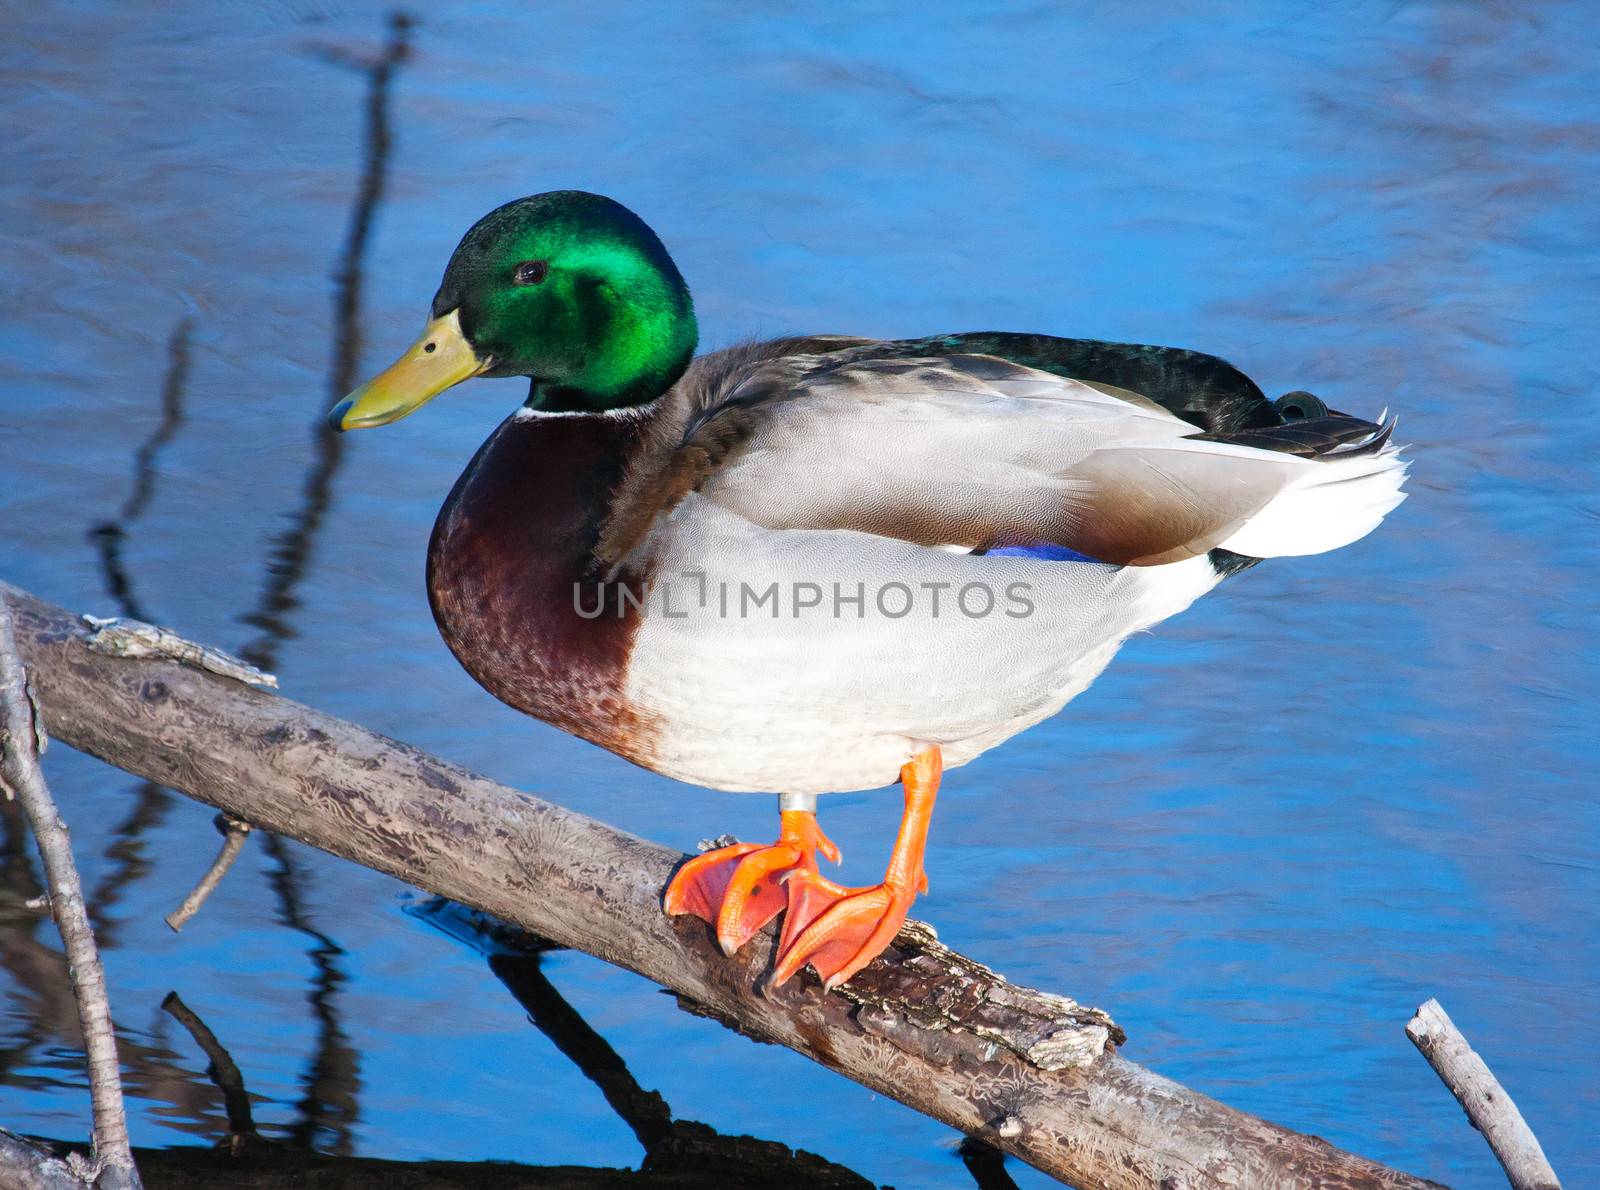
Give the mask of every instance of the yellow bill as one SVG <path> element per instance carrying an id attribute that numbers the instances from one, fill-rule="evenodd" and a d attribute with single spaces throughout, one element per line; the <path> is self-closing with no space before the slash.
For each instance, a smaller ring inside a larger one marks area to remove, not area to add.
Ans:
<path id="1" fill-rule="evenodd" d="M 457 309 L 429 322 L 420 336 L 394 364 L 350 393 L 328 414 L 331 427 L 340 431 L 382 426 L 407 416 L 445 390 L 488 369 L 489 361 L 480 360 L 462 333 Z"/>

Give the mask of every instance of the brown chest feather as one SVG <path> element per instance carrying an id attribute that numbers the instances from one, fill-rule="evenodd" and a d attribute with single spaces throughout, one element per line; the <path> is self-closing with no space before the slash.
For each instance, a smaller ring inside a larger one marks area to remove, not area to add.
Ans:
<path id="1" fill-rule="evenodd" d="M 638 422 L 626 418 L 586 417 L 513 418 L 491 435 L 458 481 L 436 522 L 428 555 L 428 592 L 439 631 L 456 657 L 480 684 L 507 704 L 645 765 L 650 761 L 650 722 L 629 706 L 623 692 L 629 657 L 638 625 L 638 611 L 613 599 L 602 615 L 595 616 L 597 575 L 593 558 L 609 499 L 640 433 Z"/>

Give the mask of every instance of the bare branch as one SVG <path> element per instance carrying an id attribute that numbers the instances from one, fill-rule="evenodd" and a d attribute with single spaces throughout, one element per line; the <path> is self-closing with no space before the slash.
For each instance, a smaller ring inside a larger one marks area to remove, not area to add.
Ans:
<path id="1" fill-rule="evenodd" d="M 219 814 L 214 821 L 225 837 L 222 846 L 213 862 L 178 908 L 164 917 L 164 922 L 177 933 L 195 915 L 229 870 L 242 850 L 252 828 L 250 824 L 225 814 Z"/>
<path id="2" fill-rule="evenodd" d="M 35 834 L 46 877 L 52 914 L 62 937 L 75 991 L 89 1069 L 95 1159 L 103 1165 L 101 1184 L 113 1190 L 140 1186 L 129 1143 L 116 1042 L 104 974 L 88 917 L 66 827 L 60 817 L 37 762 L 46 738 L 32 687 L 14 637 L 14 610 L 8 591 L 0 588 L 0 785 L 17 798 Z"/>
<path id="3" fill-rule="evenodd" d="M 1537 1140 L 1510 1096 L 1506 1093 L 1481 1057 L 1472 1049 L 1435 998 L 1420 1005 L 1405 1032 L 1459 1102 L 1473 1126 L 1482 1133 L 1506 1173 L 1513 1190 L 1561 1190 L 1559 1182 Z"/>

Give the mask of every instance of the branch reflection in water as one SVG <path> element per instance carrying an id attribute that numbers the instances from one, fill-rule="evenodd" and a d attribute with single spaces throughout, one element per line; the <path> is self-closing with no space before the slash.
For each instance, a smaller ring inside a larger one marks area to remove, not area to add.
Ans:
<path id="1" fill-rule="evenodd" d="M 161 1007 L 185 1027 L 208 1060 L 207 1074 L 222 1096 L 228 1121 L 211 1149 L 140 1150 L 136 1156 L 148 1175 L 169 1186 L 201 1185 L 225 1176 L 231 1186 L 260 1187 L 297 1185 L 314 1175 L 318 1185 L 347 1188 L 402 1184 L 424 1188 L 468 1186 L 608 1186 L 695 1187 L 714 1185 L 732 1190 L 804 1187 L 808 1190 L 871 1190 L 873 1184 L 847 1168 L 782 1144 L 747 1136 L 725 1136 L 703 1123 L 675 1118 L 662 1096 L 639 1085 L 618 1053 L 581 1016 L 547 977 L 541 959 L 555 946 L 448 901 L 432 897 L 407 911 L 485 954 L 490 968 L 528 1013 L 528 1020 L 600 1090 L 606 1101 L 637 1137 L 645 1153 L 637 1170 L 537 1166 L 507 1163 L 396 1162 L 327 1155 L 305 1147 L 293 1137 L 283 1141 L 263 1137 L 256 1129 L 245 1079 L 236 1062 L 205 1021 L 173 991 Z M 987 1180 L 975 1173 L 980 1187 L 1000 1189 L 1013 1183 Z"/>
<path id="2" fill-rule="evenodd" d="M 305 909 L 307 876 L 278 836 L 266 836 L 264 845 L 274 866 L 268 880 L 278 897 L 278 922 L 312 939 L 308 954 L 314 970 L 307 1001 L 317 1024 L 317 1043 L 301 1081 L 306 1092 L 297 1104 L 297 1119 L 285 1129 L 293 1144 L 309 1153 L 320 1148 L 347 1155 L 358 1116 L 360 1054 L 349 1043 L 336 1008 L 339 989 L 347 980 L 338 963 L 344 951 L 311 923 Z M 374 216 L 383 199 L 392 141 L 388 103 L 396 68 L 408 57 L 413 20 L 402 13 L 391 13 L 384 48 L 369 59 L 336 48 L 313 47 L 313 53 L 332 64 L 358 69 L 366 77 L 363 159 L 346 237 L 333 276 L 334 342 L 327 391 L 342 394 L 350 386 L 360 351 L 361 277 Z M 288 530 L 273 542 L 257 607 L 240 618 L 261 631 L 240 652 L 263 670 L 274 668 L 284 641 L 293 638 L 289 615 L 297 607 L 296 589 L 307 572 L 342 457 L 339 438 L 327 428 L 321 412 L 327 402 L 319 395 L 313 412 L 313 458 Z M 149 621 L 153 616 L 139 598 L 122 550 L 135 524 L 153 503 L 160 474 L 157 463 L 185 423 L 184 394 L 190 370 L 193 323 L 187 318 L 177 324 L 168 342 L 160 421 L 133 456 L 133 479 L 128 497 L 115 517 L 90 528 L 107 592 L 123 616 Z M 40 1045 L 53 1038 L 74 1046 L 80 1045 L 63 957 L 33 934 L 46 915 L 12 906 L 12 894 L 0 900 L 1 959 L 28 1002 L 16 1016 L 26 1023 L 22 1039 L 0 1051 L 0 1075 L 31 1062 Z M 174 801 L 169 791 L 145 781 L 137 789 L 133 809 L 113 830 L 104 854 L 112 864 L 90 895 L 90 912 L 103 948 L 112 949 L 117 942 L 116 908 L 131 887 L 151 873 L 144 837 L 161 825 Z M 215 1098 L 209 1088 L 194 1087 L 168 1051 L 142 1046 L 123 1035 L 120 1041 L 129 1094 L 162 1101 L 194 1131 L 216 1132 Z M 25 836 L 9 808 L 0 810 L 4 831 L 0 892 L 14 894 L 16 906 L 38 894 Z"/>

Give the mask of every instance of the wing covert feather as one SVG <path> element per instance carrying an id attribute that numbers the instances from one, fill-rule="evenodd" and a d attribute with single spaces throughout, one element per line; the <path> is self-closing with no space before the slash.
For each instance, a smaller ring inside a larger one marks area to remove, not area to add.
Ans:
<path id="1" fill-rule="evenodd" d="M 756 364 L 715 403 L 680 417 L 681 436 L 633 490 L 651 489 L 652 498 L 607 529 L 615 549 L 639 539 L 691 490 L 768 529 L 850 529 L 924 545 L 980 550 L 1007 544 L 1052 543 L 1113 564 L 1152 565 L 1194 556 L 1218 544 L 1281 491 L 1306 460 L 1194 437 L 1195 427 L 1138 394 L 1068 379 L 986 355 L 883 360 L 850 351 L 786 356 Z"/>

